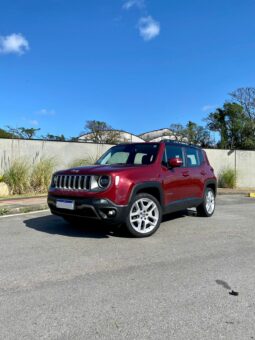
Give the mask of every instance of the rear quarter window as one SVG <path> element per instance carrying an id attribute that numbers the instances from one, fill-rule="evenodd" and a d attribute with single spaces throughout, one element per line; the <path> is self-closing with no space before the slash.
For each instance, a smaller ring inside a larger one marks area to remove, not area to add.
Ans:
<path id="1" fill-rule="evenodd" d="M 195 148 L 187 147 L 186 150 L 186 166 L 189 167 L 197 167 L 201 165 L 199 164 L 202 164 L 203 155 L 201 150 Z"/>

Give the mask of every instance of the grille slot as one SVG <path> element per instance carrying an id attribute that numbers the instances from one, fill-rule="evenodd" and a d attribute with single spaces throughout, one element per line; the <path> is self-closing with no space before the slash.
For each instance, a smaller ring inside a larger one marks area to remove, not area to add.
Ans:
<path id="1" fill-rule="evenodd" d="M 57 178 L 55 186 L 56 189 L 60 189 L 65 190 L 63 189 L 72 190 L 89 190 L 90 176 L 80 175 L 57 175 Z"/>

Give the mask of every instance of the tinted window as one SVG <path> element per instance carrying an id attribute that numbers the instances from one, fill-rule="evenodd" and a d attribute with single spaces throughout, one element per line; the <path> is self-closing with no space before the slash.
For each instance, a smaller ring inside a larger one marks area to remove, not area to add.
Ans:
<path id="1" fill-rule="evenodd" d="M 200 164 L 201 164 L 205 161 L 204 156 L 204 152 L 203 154 L 202 150 L 198 149 L 200 150 L 196 150 L 198 151 L 199 161 L 200 159 Z"/>
<path id="2" fill-rule="evenodd" d="M 166 145 L 166 147 L 164 157 L 163 164 L 166 165 L 168 160 L 172 158 L 179 158 L 183 160 L 181 161 L 184 161 L 182 147 L 173 145 Z"/>
<path id="3" fill-rule="evenodd" d="M 159 144 L 152 144 L 154 143 L 149 144 L 143 143 L 145 144 L 136 144 L 120 145 L 113 147 L 104 154 L 96 163 L 97 164 L 139 164 L 137 165 L 144 164 L 150 164 L 154 162 L 156 158 L 158 152 Z"/>
<path id="4" fill-rule="evenodd" d="M 186 160 L 187 158 L 186 166 L 189 167 L 195 167 L 200 165 L 200 160 L 198 152 L 200 150 L 198 150 L 194 148 L 186 148 Z"/>

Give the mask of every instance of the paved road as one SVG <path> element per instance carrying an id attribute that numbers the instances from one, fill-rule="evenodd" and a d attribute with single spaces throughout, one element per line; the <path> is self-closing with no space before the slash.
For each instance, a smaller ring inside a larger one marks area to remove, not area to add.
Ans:
<path id="1" fill-rule="evenodd" d="M 217 213 L 210 219 L 196 217 L 191 214 L 178 214 L 168 218 L 153 237 L 144 239 L 132 239 L 110 230 L 92 226 L 73 230 L 62 220 L 47 213 L 33 214 L 0 219 L 0 339 L 166 339 L 255 339 L 255 293 L 255 200 L 233 196 L 220 196 L 218 200 Z M 229 295 L 229 288 L 239 292 L 238 296 Z"/>

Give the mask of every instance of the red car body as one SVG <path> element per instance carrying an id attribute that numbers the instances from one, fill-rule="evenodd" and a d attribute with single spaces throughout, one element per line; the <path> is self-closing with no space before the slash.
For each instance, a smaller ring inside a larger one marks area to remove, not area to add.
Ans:
<path id="1" fill-rule="evenodd" d="M 217 182 L 213 169 L 209 163 L 205 151 L 198 147 L 188 145 L 188 144 L 160 142 L 161 143 L 138 143 L 133 145 L 137 146 L 142 145 L 141 148 L 152 144 L 157 151 L 154 156 L 154 160 L 148 164 L 109 164 L 89 166 L 69 169 L 55 173 L 53 179 L 48 196 L 48 203 L 52 213 L 63 217 L 74 216 L 89 218 L 95 218 L 110 222 L 114 222 L 118 223 L 124 221 L 130 204 L 135 196 L 140 193 L 146 193 L 155 197 L 160 204 L 163 214 L 191 207 L 196 207 L 203 203 L 206 188 L 211 188 L 216 196 Z M 99 190 L 89 190 L 84 181 L 91 180 L 92 177 L 107 182 L 108 177 L 109 183 L 106 188 Z M 61 205 L 56 203 L 62 200 L 71 201 L 74 203 L 66 209 Z M 175 157 L 168 158 L 168 154 L 173 154 Z M 109 211 L 114 211 L 114 213 L 108 214 Z M 182 156 L 176 156 L 178 153 Z"/>

